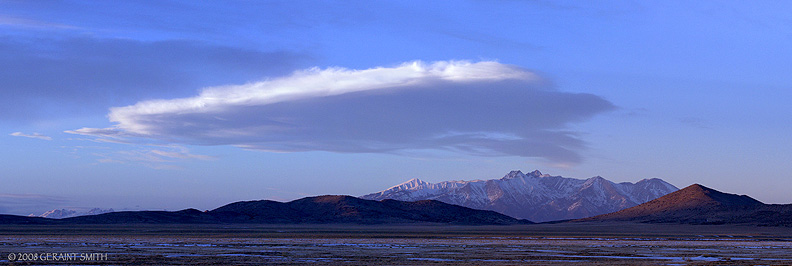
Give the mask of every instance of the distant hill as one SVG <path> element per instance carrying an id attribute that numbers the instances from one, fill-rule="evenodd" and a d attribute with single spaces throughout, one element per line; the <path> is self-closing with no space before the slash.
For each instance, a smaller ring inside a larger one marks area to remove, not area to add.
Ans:
<path id="1" fill-rule="evenodd" d="M 13 215 L 8 215 L 0 214 L 0 224 L 50 224 L 56 221 L 53 219 L 37 217 L 33 217 Z"/>
<path id="2" fill-rule="evenodd" d="M 171 212 L 167 211 L 125 211 L 57 219 L 53 219 L 7 215 L 0 215 L 0 224 L 123 224 L 128 223 L 171 224 L 183 223 L 200 224 L 229 223 L 277 224 L 366 224 L 425 223 L 463 224 L 468 225 L 499 225 L 532 223 L 529 221 L 516 219 L 496 212 L 479 210 L 453 205 L 431 200 L 412 202 L 405 202 L 394 200 L 377 201 L 360 199 L 350 196 L 319 196 L 300 199 L 284 203 L 266 200 L 235 202 L 207 212 L 191 209 Z"/>
<path id="3" fill-rule="evenodd" d="M 577 221 L 626 221 L 648 223 L 713 224 L 739 224 L 769 226 L 792 226 L 792 204 L 781 205 L 773 204 L 765 204 L 748 196 L 725 193 L 698 184 L 694 184 L 683 189 L 640 205 L 620 211 L 588 218 L 576 220 Z"/>
<path id="4" fill-rule="evenodd" d="M 101 214 L 115 211 L 112 209 L 103 209 L 99 208 L 85 209 L 67 209 L 63 208 L 61 209 L 54 209 L 37 216 L 40 217 L 58 219 L 73 217 L 80 216 Z"/>
<path id="5" fill-rule="evenodd" d="M 578 179 L 547 175 L 538 170 L 525 174 L 520 171 L 512 171 L 500 179 L 465 181 L 447 181 L 436 183 L 430 183 L 417 179 L 413 179 L 385 190 L 362 196 L 361 198 L 375 200 L 392 199 L 404 201 L 434 200 L 476 209 L 496 211 L 513 217 L 526 219 L 537 222 L 583 218 L 613 212 L 638 205 L 678 190 L 675 186 L 656 178 L 642 180 L 635 183 L 626 182 L 615 183 L 598 176 L 587 179 Z"/>

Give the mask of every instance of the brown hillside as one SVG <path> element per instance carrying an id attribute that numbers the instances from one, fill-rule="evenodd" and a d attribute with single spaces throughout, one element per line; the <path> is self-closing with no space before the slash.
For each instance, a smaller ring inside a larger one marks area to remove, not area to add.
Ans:
<path id="1" fill-rule="evenodd" d="M 649 223 L 676 223 L 699 224 L 746 224 L 769 225 L 792 225 L 792 216 L 788 210 L 792 209 L 792 205 L 767 205 L 748 196 L 725 193 L 698 184 L 694 184 L 683 189 L 640 205 L 620 211 L 588 218 L 576 220 L 577 221 L 631 221 Z"/>

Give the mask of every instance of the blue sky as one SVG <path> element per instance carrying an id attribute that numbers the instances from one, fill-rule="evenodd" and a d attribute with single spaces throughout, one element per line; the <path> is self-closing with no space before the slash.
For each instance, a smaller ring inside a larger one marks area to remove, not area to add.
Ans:
<path id="1" fill-rule="evenodd" d="M 583 179 L 598 175 L 617 182 L 659 177 L 679 187 L 698 183 L 729 192 L 749 195 L 768 203 L 792 203 L 786 188 L 791 187 L 792 136 L 792 74 L 792 20 L 787 16 L 792 4 L 784 1 L 597 1 L 349 1 L 342 3 L 306 1 L 0 1 L 0 133 L 0 213 L 26 214 L 64 207 L 97 207 L 121 209 L 211 209 L 232 201 L 258 199 L 289 200 L 311 195 L 338 194 L 359 195 L 381 190 L 412 178 L 434 181 L 498 178 L 515 168 Z"/>

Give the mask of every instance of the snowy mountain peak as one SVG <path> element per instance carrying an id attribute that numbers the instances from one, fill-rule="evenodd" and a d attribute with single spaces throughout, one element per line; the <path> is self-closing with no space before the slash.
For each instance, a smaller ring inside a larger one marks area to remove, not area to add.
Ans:
<path id="1" fill-rule="evenodd" d="M 75 216 L 76 212 L 75 210 L 63 209 L 55 209 L 45 212 L 38 217 L 51 218 L 57 219 L 70 217 Z"/>
<path id="2" fill-rule="evenodd" d="M 505 180 L 523 178 L 527 178 L 529 177 L 534 178 L 538 178 L 548 176 L 550 175 L 545 175 L 541 172 L 539 170 L 535 170 L 526 174 L 525 174 L 519 170 L 514 170 L 512 171 L 511 171 L 503 177 L 500 179 Z"/>
<path id="3" fill-rule="evenodd" d="M 537 222 L 556 220 L 583 218 L 616 211 L 641 204 L 678 190 L 676 187 L 660 179 L 646 179 L 636 183 L 624 182 L 616 184 L 600 176 L 584 179 L 569 178 L 544 174 L 537 170 L 527 174 L 515 169 L 499 179 L 463 181 L 445 181 L 437 183 L 430 183 L 417 179 L 413 179 L 383 191 L 362 196 L 361 198 L 375 200 L 392 199 L 404 201 L 435 200 L 471 208 L 496 211 L 513 217 L 527 219 Z"/>
<path id="4" fill-rule="evenodd" d="M 502 179 L 506 180 L 507 179 L 524 178 L 527 176 L 519 170 L 514 170 L 516 171 L 511 171 L 502 178 Z"/>
<path id="5" fill-rule="evenodd" d="M 58 219 L 73 217 L 78 216 L 93 215 L 114 212 L 114 209 L 109 209 L 93 208 L 89 210 L 85 208 L 80 208 L 76 209 L 54 209 L 37 216 L 40 217 Z"/>
<path id="6" fill-rule="evenodd" d="M 586 179 L 586 184 L 600 183 L 603 182 L 609 182 L 609 181 L 600 176 L 595 176 L 588 179 Z"/>
<path id="7" fill-rule="evenodd" d="M 657 178 L 647 178 L 639 181 L 638 183 L 644 182 L 653 183 L 663 183 L 665 182 L 661 179 Z"/>
<path id="8" fill-rule="evenodd" d="M 396 188 L 400 188 L 404 189 L 411 190 L 417 189 L 430 184 L 430 183 L 421 180 L 417 178 L 413 178 L 403 183 L 393 187 L 390 189 Z"/>

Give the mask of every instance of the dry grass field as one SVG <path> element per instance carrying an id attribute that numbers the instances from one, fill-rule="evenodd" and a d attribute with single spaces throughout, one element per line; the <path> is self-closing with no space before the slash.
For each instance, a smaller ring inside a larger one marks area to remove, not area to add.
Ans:
<path id="1" fill-rule="evenodd" d="M 656 225 L 619 223 L 576 223 L 502 226 L 396 225 L 119 225 L 72 226 L 0 225 L 0 263 L 12 265 L 302 265 L 310 264 L 333 265 L 568 265 L 572 263 L 589 265 L 792 265 L 792 228 L 735 226 Z"/>

